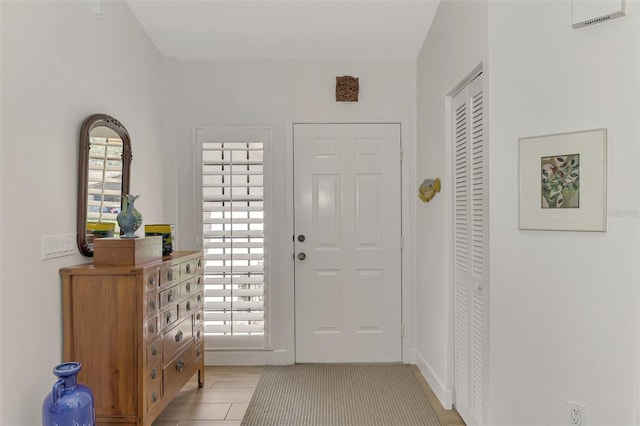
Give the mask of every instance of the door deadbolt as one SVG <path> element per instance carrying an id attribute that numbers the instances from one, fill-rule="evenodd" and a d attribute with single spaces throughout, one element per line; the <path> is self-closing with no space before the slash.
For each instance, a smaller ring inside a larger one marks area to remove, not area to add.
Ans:
<path id="1" fill-rule="evenodd" d="M 298 241 L 300 242 L 304 242 L 306 238 L 305 237 L 303 234 L 300 234 L 298 237 Z"/>
<path id="2" fill-rule="evenodd" d="M 298 259 L 302 261 L 306 259 L 306 254 L 303 252 L 302 252 L 298 254 Z"/>

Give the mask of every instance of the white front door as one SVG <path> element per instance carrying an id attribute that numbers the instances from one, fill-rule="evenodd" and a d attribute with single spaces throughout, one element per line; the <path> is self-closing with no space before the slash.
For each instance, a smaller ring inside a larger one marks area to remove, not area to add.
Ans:
<path id="1" fill-rule="evenodd" d="M 402 360 L 401 301 L 401 131 L 400 123 L 359 124 L 305 124 L 295 123 L 293 134 L 294 151 L 295 279 L 296 362 L 397 362 Z"/>

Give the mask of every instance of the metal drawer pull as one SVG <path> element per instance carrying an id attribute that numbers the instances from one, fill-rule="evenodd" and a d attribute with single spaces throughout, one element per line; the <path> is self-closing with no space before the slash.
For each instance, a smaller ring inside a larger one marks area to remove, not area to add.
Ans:
<path id="1" fill-rule="evenodd" d="M 181 358 L 176 364 L 176 371 L 180 372 L 183 371 L 184 367 L 184 362 Z"/>
<path id="2" fill-rule="evenodd" d="M 155 368 L 153 368 L 150 375 L 151 377 L 151 379 L 155 379 L 157 376 L 157 369 Z"/>
<path id="3" fill-rule="evenodd" d="M 190 283 L 187 283 L 185 287 L 186 290 L 189 294 L 191 289 L 190 287 Z"/>
<path id="4" fill-rule="evenodd" d="M 155 310 L 156 309 L 156 305 L 155 300 L 153 300 L 153 299 L 149 301 L 149 306 L 151 310 Z"/>
<path id="5" fill-rule="evenodd" d="M 186 308 L 187 311 L 190 311 L 191 310 L 190 301 L 187 301 Z"/>
<path id="6" fill-rule="evenodd" d="M 199 321 L 201 318 L 201 314 L 198 312 L 196 316 L 196 320 Z"/>
<path id="7" fill-rule="evenodd" d="M 169 269 L 167 273 L 167 277 L 169 281 L 172 281 L 173 279 L 173 270 L 171 269 Z"/>
<path id="8" fill-rule="evenodd" d="M 202 259 L 198 259 L 197 263 L 197 267 L 200 268 L 202 265 Z"/>
<path id="9" fill-rule="evenodd" d="M 198 303 L 201 302 L 202 298 L 202 296 L 200 295 L 197 296 L 197 301 Z"/>
<path id="10" fill-rule="evenodd" d="M 150 332 L 153 333 L 155 333 L 156 329 L 155 331 L 155 325 L 154 323 L 150 323 L 148 327 Z"/>
<path id="11" fill-rule="evenodd" d="M 167 299 L 170 303 L 173 299 L 173 289 L 170 289 L 168 293 Z"/>
<path id="12" fill-rule="evenodd" d="M 190 264 L 186 264 L 186 273 L 189 274 L 190 272 Z"/>
<path id="13" fill-rule="evenodd" d="M 168 312 L 166 315 L 166 322 L 168 325 L 171 321 L 171 316 L 172 316 L 171 312 Z"/>
<path id="14" fill-rule="evenodd" d="M 156 284 L 156 280 L 155 276 L 152 276 L 151 278 L 150 276 L 149 283 L 151 286 L 155 286 Z"/>
<path id="15" fill-rule="evenodd" d="M 174 341 L 179 342 L 182 340 L 183 336 L 183 332 L 181 331 L 180 331 L 176 334 L 175 339 L 176 340 Z"/>
<path id="16" fill-rule="evenodd" d="M 196 334 L 198 339 L 199 337 L 200 339 L 201 332 L 199 329 Z"/>
<path id="17" fill-rule="evenodd" d="M 157 349 L 157 345 L 155 344 L 153 344 L 151 348 L 151 354 L 153 355 L 157 355 L 158 350 Z"/>
<path id="18" fill-rule="evenodd" d="M 151 397 L 151 401 L 155 403 L 157 400 L 157 394 L 155 390 L 152 393 Z"/>
<path id="19" fill-rule="evenodd" d="M 196 356 L 200 356 L 201 352 L 201 348 L 199 347 L 197 347 L 196 350 Z"/>

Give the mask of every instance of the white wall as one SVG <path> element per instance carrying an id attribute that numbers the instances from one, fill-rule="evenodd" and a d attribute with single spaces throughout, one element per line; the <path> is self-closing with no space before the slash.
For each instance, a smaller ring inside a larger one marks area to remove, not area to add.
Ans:
<path id="1" fill-rule="evenodd" d="M 639 344 L 639 246 L 638 236 L 640 213 L 639 180 L 637 161 L 640 153 L 640 2 L 627 0 L 627 17 L 579 30 L 571 29 L 571 3 L 565 1 L 490 1 L 491 72 L 490 76 L 491 124 L 491 409 L 488 423 L 498 425 L 567 425 L 567 399 L 586 403 L 589 425 L 637 425 Z M 604 233 L 518 231 L 518 137 L 601 128 L 608 128 L 608 231 Z"/>
<path id="2" fill-rule="evenodd" d="M 293 328 L 291 238 L 292 234 L 291 213 L 286 192 L 289 184 L 286 170 L 291 166 L 287 159 L 287 120 L 293 118 L 329 118 L 334 119 L 357 118 L 395 118 L 407 121 L 403 131 L 403 142 L 410 147 L 415 143 L 415 62 L 275 61 L 200 62 L 194 61 L 168 61 L 165 68 L 167 75 L 175 75 L 175 85 L 168 96 L 176 96 L 176 124 L 177 194 L 169 187 L 165 188 L 165 204 L 180 206 L 174 215 L 178 226 L 177 247 L 187 248 L 195 246 L 196 217 L 192 129 L 197 125 L 256 125 L 272 127 L 272 145 L 274 196 L 274 230 L 275 244 L 272 248 L 272 298 L 273 328 L 277 331 L 273 341 L 274 348 L 285 352 L 291 349 Z M 360 87 L 359 103 L 335 102 L 335 76 L 350 75 L 359 77 Z"/>
<path id="3" fill-rule="evenodd" d="M 76 209 L 78 137 L 81 122 L 88 115 L 99 112 L 110 114 L 121 120 L 131 134 L 133 151 L 131 190 L 142 195 L 137 204 L 146 221 L 162 221 L 161 165 L 159 96 L 161 85 L 161 58 L 123 1 L 102 2 L 103 17 L 99 19 L 88 7 L 89 2 L 80 1 L 1 2 L 1 60 L 2 64 L 0 198 L 2 207 L 1 226 L 0 316 L 2 349 L 0 367 L 0 425 L 41 425 L 41 404 L 56 379 L 50 370 L 62 360 L 61 282 L 58 272 L 60 267 L 87 262 L 91 259 L 77 255 L 41 261 L 41 236 L 76 232 Z"/>
<path id="4" fill-rule="evenodd" d="M 568 423 L 567 399 L 587 404 L 588 425 L 638 425 L 639 329 L 639 230 L 640 206 L 636 160 L 640 154 L 640 2 L 627 1 L 627 17 L 581 30 L 571 29 L 571 1 L 443 1 L 418 59 L 417 180 L 437 176 L 449 178 L 446 164 L 451 160 L 446 138 L 446 94 L 477 64 L 483 62 L 489 117 L 490 177 L 490 367 L 485 377 L 489 384 L 486 425 L 561 425 Z M 608 128 L 608 232 L 598 233 L 518 230 L 518 137 L 591 129 Z M 418 349 L 418 364 L 441 400 L 448 403 L 453 381 L 451 370 L 451 266 L 450 221 L 451 211 L 450 182 L 444 181 L 444 190 L 427 205 L 418 205 Z"/>
<path id="5" fill-rule="evenodd" d="M 452 203 L 451 158 L 451 146 L 447 139 L 447 110 L 445 106 L 447 95 L 477 67 L 482 64 L 486 76 L 488 56 L 488 7 L 486 1 L 474 1 L 442 0 L 418 58 L 417 75 L 418 102 L 417 107 L 417 173 L 416 188 L 424 179 L 439 177 L 442 181 L 442 191 L 428 203 L 419 203 L 417 207 L 417 276 L 417 365 L 444 406 L 450 407 L 452 402 L 453 377 L 452 372 L 452 318 L 451 299 L 452 295 L 451 272 L 451 207 Z"/>

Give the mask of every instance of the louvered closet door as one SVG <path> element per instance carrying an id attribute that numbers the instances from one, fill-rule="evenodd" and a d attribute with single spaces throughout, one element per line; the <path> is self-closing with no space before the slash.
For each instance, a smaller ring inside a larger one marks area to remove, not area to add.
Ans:
<path id="1" fill-rule="evenodd" d="M 454 160 L 454 289 L 454 330 L 455 334 L 454 343 L 455 400 L 456 408 L 467 425 L 481 425 L 483 417 L 483 394 L 484 326 L 486 315 L 484 311 L 483 289 L 486 278 L 487 252 L 487 182 L 483 108 L 482 76 L 479 76 L 453 98 L 452 108 L 453 112 Z"/>

